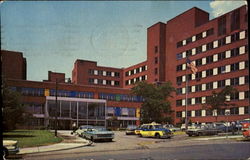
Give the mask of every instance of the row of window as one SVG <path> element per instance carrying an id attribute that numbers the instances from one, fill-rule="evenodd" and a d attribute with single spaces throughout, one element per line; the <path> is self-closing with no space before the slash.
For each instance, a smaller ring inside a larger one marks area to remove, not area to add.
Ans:
<path id="1" fill-rule="evenodd" d="M 107 71 L 99 70 L 89 69 L 88 72 L 90 75 L 96 75 L 103 76 L 116 77 L 120 77 L 120 73 L 119 72 L 115 72 Z"/>
<path id="2" fill-rule="evenodd" d="M 246 106 L 242 107 L 234 107 L 227 109 L 221 109 L 218 111 L 213 111 L 213 112 L 210 110 L 197 110 L 187 111 L 187 117 L 197 117 L 214 116 L 219 115 L 224 116 L 226 112 L 228 112 L 229 110 L 230 115 L 246 115 L 250 114 L 250 106 Z M 177 111 L 176 114 L 176 118 L 184 118 L 185 116 L 185 111 Z"/>
<path id="3" fill-rule="evenodd" d="M 135 82 L 143 81 L 147 80 L 147 75 L 142 75 L 144 76 L 137 77 L 133 79 L 127 80 L 125 81 L 125 85 L 129 85 L 137 83 Z"/>
<path id="4" fill-rule="evenodd" d="M 227 96 L 227 101 L 234 100 L 242 100 L 249 99 L 249 91 L 243 91 L 241 92 L 237 92 L 229 96 Z M 210 96 L 205 96 L 201 97 L 197 97 L 189 98 L 187 100 L 187 105 L 193 105 L 202 104 L 206 103 L 206 99 Z M 181 106 L 185 106 L 186 104 L 186 99 L 178 99 L 180 100 L 176 100 L 176 105 L 177 107 Z"/>
<path id="5" fill-rule="evenodd" d="M 220 61 L 227 58 L 238 56 L 244 54 L 248 52 L 248 46 L 246 45 L 247 46 L 243 46 L 231 49 L 232 50 L 229 50 L 216 54 L 205 57 L 195 60 L 192 62 L 195 66 L 199 66 L 209 64 L 215 62 Z M 179 71 L 186 70 L 187 66 L 186 68 L 186 63 L 179 65 L 177 65 L 176 70 L 177 71 Z"/>
<path id="6" fill-rule="evenodd" d="M 129 76 L 139 73 L 140 73 L 147 70 L 147 66 L 145 65 L 146 66 L 139 67 L 135 69 L 127 71 L 126 73 L 125 71 L 125 75 L 126 77 Z"/>
<path id="7" fill-rule="evenodd" d="M 190 57 L 188 56 L 199 54 L 215 48 L 221 47 L 221 46 L 229 44 L 246 38 L 247 36 L 247 30 L 244 31 L 238 32 L 237 32 L 233 34 L 226 37 L 224 37 L 218 40 L 213 41 L 203 45 L 199 46 L 195 48 L 190 49 L 176 55 L 177 60 L 179 60 L 183 58 Z"/>
<path id="8" fill-rule="evenodd" d="M 144 99 L 140 96 L 129 95 L 119 94 L 102 93 L 101 93 L 99 93 L 98 98 L 100 99 L 104 99 L 114 101 L 122 101 L 137 102 L 143 102 Z"/>
<path id="9" fill-rule="evenodd" d="M 241 61 L 243 62 L 239 62 L 227 65 L 226 66 L 222 66 L 206 70 L 198 72 L 195 74 L 191 74 L 180 76 L 179 75 L 176 79 L 177 84 L 180 85 L 181 85 L 181 83 L 186 81 L 187 78 L 188 80 L 188 81 L 196 79 L 197 80 L 201 80 L 199 79 L 211 76 L 214 76 L 219 74 L 228 73 L 233 71 L 242 70 L 248 68 L 248 61 Z"/>
<path id="10" fill-rule="evenodd" d="M 24 105 L 26 110 L 30 113 L 35 114 L 44 114 L 44 104 L 32 103 L 24 103 L 26 104 L 22 104 Z"/>
<path id="11" fill-rule="evenodd" d="M 107 80 L 99 79 L 89 78 L 89 84 L 93 84 L 104 85 L 115 86 L 119 86 L 120 84 L 120 82 L 118 81 L 111 80 Z"/>
<path id="12" fill-rule="evenodd" d="M 124 117 L 136 117 L 136 108 L 119 107 L 107 107 L 107 116 L 112 116 L 110 117 L 115 116 L 121 117 L 119 116 Z"/>
<path id="13" fill-rule="evenodd" d="M 212 89 L 222 88 L 226 86 L 230 86 L 241 85 L 248 84 L 249 82 L 249 76 L 241 76 L 243 77 L 238 77 L 227 79 L 211 82 L 204 84 L 200 84 L 193 86 L 188 86 L 188 92 L 191 93 L 197 92 L 204 91 Z M 186 88 L 177 88 L 176 92 L 178 96 L 179 95 L 187 93 L 186 92 Z"/>
<path id="14" fill-rule="evenodd" d="M 94 97 L 94 93 L 92 92 L 82 92 L 70 91 L 62 90 L 58 90 L 57 92 L 57 96 L 60 97 L 71 97 L 84 98 L 88 98 L 93 99 Z M 56 91 L 55 89 L 51 89 L 49 95 L 52 96 L 56 96 Z"/>
<path id="15" fill-rule="evenodd" d="M 186 39 L 182 41 L 177 42 L 176 47 L 178 48 L 183 46 L 188 45 L 188 44 L 196 41 L 207 37 L 214 34 L 214 29 L 212 28 L 210 29 L 209 29 L 203 32 L 197 34 Z"/>

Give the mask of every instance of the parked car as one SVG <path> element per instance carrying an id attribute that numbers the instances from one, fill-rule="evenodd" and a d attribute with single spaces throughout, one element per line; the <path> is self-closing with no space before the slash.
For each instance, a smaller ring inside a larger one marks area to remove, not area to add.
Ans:
<path id="1" fill-rule="evenodd" d="M 222 131 L 218 129 L 214 126 L 215 125 L 209 124 L 205 125 L 202 125 L 198 126 L 195 128 L 191 128 L 186 131 L 186 134 L 189 136 L 196 136 L 211 135 L 216 135 Z"/>
<path id="2" fill-rule="evenodd" d="M 94 127 L 91 125 L 83 125 L 79 127 L 75 132 L 77 135 L 82 136 L 82 133 L 85 131 L 87 131 L 87 129 L 90 129 Z"/>
<path id="3" fill-rule="evenodd" d="M 93 128 L 89 128 L 85 131 L 82 132 L 82 137 L 88 139 L 92 141 L 101 140 L 112 141 L 114 137 L 114 133 L 112 131 L 108 131 L 106 128 L 102 127 L 98 127 L 94 126 Z"/>
<path id="4" fill-rule="evenodd" d="M 168 129 L 172 132 L 178 131 L 182 129 L 181 128 L 175 127 L 171 124 L 167 124 L 163 125 L 163 127 Z"/>
<path id="5" fill-rule="evenodd" d="M 232 125 L 229 125 L 228 123 L 228 125 L 224 123 L 221 123 L 217 122 L 219 123 L 215 123 L 211 124 L 215 126 L 214 127 L 222 132 L 232 132 L 233 130 L 233 129 Z M 236 128 L 235 129 L 236 131 Z"/>
<path id="6" fill-rule="evenodd" d="M 135 135 L 135 131 L 137 128 L 137 126 L 133 125 L 128 125 L 126 129 L 126 133 L 125 131 L 126 135 Z"/>
<path id="7" fill-rule="evenodd" d="M 158 124 L 153 122 L 149 124 L 145 124 L 141 127 L 140 134 L 143 137 L 147 137 L 164 138 L 170 138 L 174 135 L 173 134 L 170 130 L 165 128 L 160 124 Z"/>
<path id="8" fill-rule="evenodd" d="M 140 136 L 140 132 L 143 125 L 140 125 L 140 126 L 136 128 L 134 132 L 135 132 L 136 135 Z"/>
<path id="9" fill-rule="evenodd" d="M 19 152 L 18 142 L 14 140 L 3 140 L 3 146 L 2 151 L 3 159 L 4 159 L 9 155 L 15 154 Z"/>
<path id="10" fill-rule="evenodd" d="M 245 138 L 250 138 L 250 123 L 242 123 L 242 128 L 243 132 L 242 133 Z"/>

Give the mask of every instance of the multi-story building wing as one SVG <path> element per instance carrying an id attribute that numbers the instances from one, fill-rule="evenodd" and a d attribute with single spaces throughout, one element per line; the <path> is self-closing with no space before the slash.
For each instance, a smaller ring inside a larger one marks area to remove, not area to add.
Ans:
<path id="1" fill-rule="evenodd" d="M 64 82 L 59 85 L 58 92 L 60 111 L 58 116 L 63 128 L 68 128 L 74 121 L 78 124 L 108 124 L 108 119 L 116 117 L 121 127 L 125 127 L 129 124 L 139 124 L 139 116 L 140 108 L 143 98 L 131 94 L 130 90 L 138 81 L 146 81 L 150 83 L 163 82 L 170 81 L 177 90 L 170 99 L 174 113 L 172 118 L 174 124 L 181 123 L 187 114 L 189 120 L 193 122 L 204 123 L 214 122 L 217 116 L 217 121 L 226 121 L 225 111 L 231 114 L 227 117 L 229 121 L 235 121 L 250 117 L 249 96 L 249 72 L 248 33 L 248 27 L 246 6 L 243 6 L 211 20 L 208 13 L 198 8 L 194 7 L 170 20 L 165 23 L 159 22 L 153 25 L 147 29 L 147 59 L 142 62 L 126 68 L 115 68 L 98 66 L 97 62 L 84 60 L 76 60 L 72 72 L 72 83 L 68 84 Z M 55 91 L 55 83 L 56 79 L 65 79 L 65 73 L 57 73 L 49 71 L 49 79 L 42 82 L 26 81 L 26 62 L 21 53 L 9 51 L 1 51 L 1 56 L 3 63 L 2 71 L 4 76 L 7 80 L 7 84 L 14 90 L 21 92 L 23 96 L 23 102 L 35 116 L 34 125 L 42 125 L 47 126 L 53 124 Z M 211 112 L 202 107 L 206 102 L 206 97 L 210 96 L 214 90 L 217 92 L 226 86 L 234 86 L 239 91 L 227 99 L 236 105 L 224 108 L 219 112 L 215 111 Z M 187 67 L 187 61 L 192 63 L 197 69 L 195 74 Z M 14 67 L 13 61 L 17 62 Z"/>

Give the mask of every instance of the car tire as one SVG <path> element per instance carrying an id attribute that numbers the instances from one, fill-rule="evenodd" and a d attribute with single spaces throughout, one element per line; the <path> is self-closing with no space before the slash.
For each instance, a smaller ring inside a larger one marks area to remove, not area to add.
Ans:
<path id="1" fill-rule="evenodd" d="M 199 131 L 198 136 L 202 136 L 202 133 L 200 132 Z"/>
<path id="2" fill-rule="evenodd" d="M 156 133 L 155 136 L 157 139 L 160 139 L 161 137 L 159 133 Z"/>
<path id="3" fill-rule="evenodd" d="M 3 156 L 3 160 L 5 160 L 8 155 L 9 155 L 8 151 L 4 146 L 2 152 Z"/>

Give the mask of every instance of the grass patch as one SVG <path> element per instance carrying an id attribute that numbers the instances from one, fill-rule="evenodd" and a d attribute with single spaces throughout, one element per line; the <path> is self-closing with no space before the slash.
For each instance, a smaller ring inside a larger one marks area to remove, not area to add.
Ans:
<path id="1" fill-rule="evenodd" d="M 3 132 L 3 139 L 6 140 L 17 140 L 18 142 L 18 146 L 21 148 L 28 147 L 41 146 L 51 144 L 58 143 L 62 141 L 62 138 L 60 137 L 55 137 L 53 133 L 47 130 L 15 130 L 13 131 L 7 132 Z"/>

